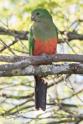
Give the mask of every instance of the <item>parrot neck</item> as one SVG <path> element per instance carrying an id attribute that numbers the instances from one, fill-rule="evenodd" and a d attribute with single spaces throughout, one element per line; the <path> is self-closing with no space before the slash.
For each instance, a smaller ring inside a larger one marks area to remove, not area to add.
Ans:
<path id="1" fill-rule="evenodd" d="M 33 34 L 35 39 L 40 39 L 41 41 L 45 41 L 49 39 L 50 38 L 57 38 L 57 29 L 52 20 L 51 23 L 49 19 L 49 21 L 42 23 L 44 22 L 34 22 L 33 26 L 32 27 Z"/>

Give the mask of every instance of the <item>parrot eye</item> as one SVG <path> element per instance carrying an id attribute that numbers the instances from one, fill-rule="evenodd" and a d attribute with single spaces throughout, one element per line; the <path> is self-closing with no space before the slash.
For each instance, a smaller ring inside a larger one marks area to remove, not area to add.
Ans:
<path id="1" fill-rule="evenodd" d="M 37 11 L 36 15 L 40 15 L 39 11 L 38 13 Z"/>

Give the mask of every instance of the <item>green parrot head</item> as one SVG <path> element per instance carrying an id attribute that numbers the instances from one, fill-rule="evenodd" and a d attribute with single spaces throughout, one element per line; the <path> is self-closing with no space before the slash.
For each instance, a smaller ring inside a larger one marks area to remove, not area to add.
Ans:
<path id="1" fill-rule="evenodd" d="M 45 22 L 49 20 L 52 20 L 52 17 L 49 12 L 45 9 L 41 8 L 38 8 L 32 11 L 31 20 L 37 22 Z"/>

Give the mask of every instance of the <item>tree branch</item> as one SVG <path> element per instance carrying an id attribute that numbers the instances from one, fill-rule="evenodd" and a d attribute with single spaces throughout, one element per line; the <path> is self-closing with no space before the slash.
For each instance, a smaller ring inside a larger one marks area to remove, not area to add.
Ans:
<path id="1" fill-rule="evenodd" d="M 67 64 L 69 63 L 64 64 L 48 65 L 47 64 L 54 62 L 59 62 L 63 61 L 72 62 L 80 62 L 82 63 L 83 61 L 83 55 L 79 55 L 63 54 L 55 54 L 55 55 L 34 56 L 29 56 L 31 57 L 27 56 L 0 56 L 0 61 L 6 62 L 10 62 L 10 64 L 1 64 L 0 67 L 0 76 L 16 76 L 33 75 L 44 75 L 61 74 L 83 74 L 83 64 L 78 63 L 73 63 Z M 42 64 L 44 63 L 44 65 L 40 65 Z M 45 64 L 46 62 L 46 66 Z"/>
<path id="2" fill-rule="evenodd" d="M 5 77 L 9 76 L 7 77 L 14 76 L 18 76 L 33 75 L 39 75 L 44 76 L 48 75 L 61 74 L 83 74 L 83 64 L 79 64 L 75 63 L 76 64 L 64 64 L 50 65 L 42 65 L 35 67 L 31 65 L 25 68 L 15 69 L 14 70 L 12 66 L 12 70 L 6 70 L 0 71 L 0 77 Z"/>
<path id="3" fill-rule="evenodd" d="M 15 37 L 17 39 L 24 40 L 28 40 L 28 33 L 30 32 L 26 31 L 20 31 L 8 29 L 1 27 L 0 28 L 0 35 L 9 35 Z M 83 40 L 83 34 L 79 34 L 75 32 L 68 32 L 67 35 L 68 39 L 71 40 L 78 39 L 79 40 Z M 62 35 L 63 34 L 66 33 L 64 31 L 60 31 Z M 61 39 L 59 43 L 63 42 Z"/>
<path id="4" fill-rule="evenodd" d="M 5 49 L 9 48 L 13 45 L 19 41 L 17 40 L 13 40 L 12 42 L 6 45 L 6 44 L 0 49 L 0 53 L 4 51 Z"/>
<path id="5" fill-rule="evenodd" d="M 37 65 L 45 63 L 44 64 L 46 63 L 47 64 L 54 62 L 58 62 L 65 61 L 69 62 L 67 61 L 72 62 L 83 62 L 83 55 L 79 55 L 65 54 L 56 54 L 54 55 L 48 55 L 44 56 L 46 55 L 42 56 L 29 56 L 31 57 L 27 56 L 0 56 L 0 61 L 3 62 L 1 61 L 6 62 L 12 62 L 14 63 L 6 64 L 1 64 L 0 67 L 0 71 L 10 71 L 11 70 L 24 68 L 30 65 Z"/>
<path id="6" fill-rule="evenodd" d="M 79 34 L 75 32 L 68 32 L 67 35 L 69 41 L 74 40 L 83 40 L 83 34 Z"/>
<path id="7" fill-rule="evenodd" d="M 0 58 L 0 62 L 7 62 L 11 63 L 18 62 L 24 64 L 28 63 L 26 64 L 28 65 L 32 64 L 30 65 L 34 64 L 38 65 L 37 64 L 45 63 L 58 62 L 62 61 L 66 61 L 69 62 L 67 61 L 72 62 L 83 62 L 83 55 L 71 54 L 55 54 L 53 55 L 46 55 L 42 56 L 44 55 L 40 56 L 27 56 L 29 55 L 23 56 L 5 56 L 1 55 Z"/>
<path id="8" fill-rule="evenodd" d="M 0 28 L 0 35 L 9 35 L 21 40 L 27 40 L 29 38 L 27 37 L 28 31 L 20 31 L 8 29 L 1 27 Z"/>

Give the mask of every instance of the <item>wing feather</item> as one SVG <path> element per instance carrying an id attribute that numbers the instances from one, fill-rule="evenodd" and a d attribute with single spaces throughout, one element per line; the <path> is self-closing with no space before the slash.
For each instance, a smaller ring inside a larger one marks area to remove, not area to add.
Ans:
<path id="1" fill-rule="evenodd" d="M 28 34 L 29 46 L 29 54 L 32 55 L 34 47 L 34 41 L 32 29 L 31 27 L 29 34 Z"/>

